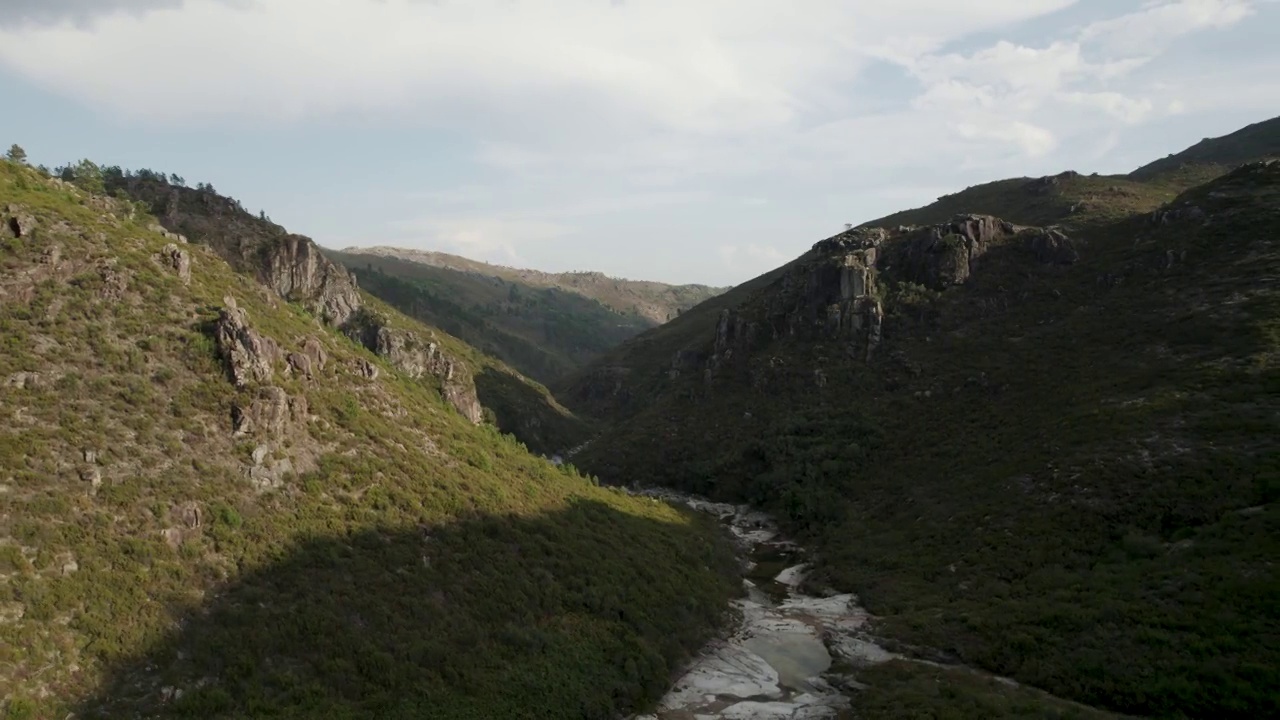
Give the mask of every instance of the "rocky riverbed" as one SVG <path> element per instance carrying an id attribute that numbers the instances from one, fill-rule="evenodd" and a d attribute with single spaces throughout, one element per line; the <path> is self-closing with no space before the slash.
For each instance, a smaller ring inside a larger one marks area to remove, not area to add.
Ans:
<path id="1" fill-rule="evenodd" d="M 644 490 L 639 493 L 717 515 L 738 539 L 743 552 L 745 597 L 734 602 L 741 619 L 733 635 L 710 643 L 661 701 L 656 714 L 638 717 L 634 720 L 712 720 L 718 718 L 737 720 L 816 720 L 836 717 L 851 704 L 846 691 L 857 686 L 852 679 L 840 673 L 837 668 L 885 661 L 894 657 L 863 632 L 868 617 L 852 594 L 808 595 L 799 590 L 806 566 L 797 562 L 800 549 L 780 535 L 771 517 L 747 507 L 712 502 L 665 490 Z"/>

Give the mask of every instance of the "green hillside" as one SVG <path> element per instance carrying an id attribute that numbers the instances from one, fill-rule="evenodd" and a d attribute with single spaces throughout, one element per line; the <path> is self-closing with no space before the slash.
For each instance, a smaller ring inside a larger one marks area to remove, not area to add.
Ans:
<path id="1" fill-rule="evenodd" d="M 356 326 L 371 320 L 400 332 L 420 328 L 376 298 L 384 287 L 373 278 L 372 298 L 356 299 L 356 279 L 338 265 L 327 260 L 309 238 L 293 234 L 264 216 L 251 215 L 235 200 L 218 194 L 210 187 L 189 188 L 166 174 L 145 170 L 127 174 L 117 167 L 99 169 L 106 190 L 144 205 L 166 229 L 212 248 L 219 256 L 236 268 L 258 279 L 281 296 L 305 303 L 310 310 L 356 336 L 362 331 Z M 452 376 L 448 381 L 458 402 L 475 421 L 483 416 L 536 452 L 550 455 L 578 445 L 589 436 L 587 426 L 557 402 L 540 383 L 522 375 L 485 347 L 476 348 L 450 334 L 454 329 L 467 330 L 461 315 L 409 312 L 429 325 L 424 342 L 438 346 Z M 402 361 L 419 366 L 415 371 L 445 371 L 440 362 L 411 352 L 402 352 Z M 376 337 L 370 336 L 365 344 L 376 345 Z M 363 305 L 368 312 L 358 313 L 355 306 Z M 392 301 L 401 297 L 391 292 Z"/>
<path id="2" fill-rule="evenodd" d="M 557 381 L 629 338 L 676 317 L 685 310 L 723 290 L 700 285 L 673 286 L 660 283 L 611 278 L 599 273 L 547 273 L 486 264 L 447 254 L 391 248 L 349 248 L 343 251 L 324 251 L 358 277 L 363 288 L 419 320 L 443 329 L 544 384 Z"/>
<path id="3" fill-rule="evenodd" d="M 1280 577 L 1272 560 L 1280 550 L 1280 255 L 1273 230 L 1280 221 L 1280 164 L 1252 164 L 1193 188 L 1069 174 L 1046 180 L 1018 179 L 980 186 L 819 242 L 807 255 L 618 348 L 570 379 L 561 398 L 574 408 L 615 422 L 576 461 L 605 480 L 650 482 L 760 505 L 777 513 L 814 551 L 813 587 L 855 592 L 877 618 L 875 630 L 909 654 L 946 663 L 960 661 L 1094 707 L 1156 717 L 1265 717 L 1280 713 Z M 957 710 L 971 686 L 949 686 L 939 695 L 930 673 L 882 668 L 865 672 L 861 706 L 874 717 L 931 716 Z M 1064 233 L 1020 226 L 1056 223 Z M 1000 211 L 1006 217 L 955 216 Z"/>
<path id="4" fill-rule="evenodd" d="M 251 225 L 212 189 L 163 188 L 155 175 L 120 174 L 114 188 L 146 203 L 88 192 L 104 178 L 83 163 L 68 184 L 9 161 L 0 168 L 0 559 L 0 716 L 16 719 L 80 717 L 264 717 L 610 718 L 654 701 L 675 669 L 713 633 L 738 586 L 732 554 L 716 529 L 699 517 L 598 486 L 571 467 L 556 468 L 486 422 L 471 390 L 502 366 L 475 359 L 458 340 L 408 319 L 358 292 L 339 267 L 326 265 L 308 239 Z"/>

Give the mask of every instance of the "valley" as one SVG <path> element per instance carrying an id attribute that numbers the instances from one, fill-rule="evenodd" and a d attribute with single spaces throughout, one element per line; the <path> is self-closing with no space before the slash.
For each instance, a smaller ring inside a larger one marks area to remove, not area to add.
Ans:
<path id="1" fill-rule="evenodd" d="M 1280 244 L 1280 118 L 1198 144 L 1126 175 L 1061 174 L 984 183 L 816 241 L 806 253 L 731 289 L 502 268 L 439 253 L 389 248 L 329 250 L 202 184 L 191 188 L 176 175 L 82 162 L 47 172 L 14 158 L 0 162 L 0 708 L 6 720 L 78 717 L 385 717 L 601 719 L 1272 717 L 1280 707 Z"/>

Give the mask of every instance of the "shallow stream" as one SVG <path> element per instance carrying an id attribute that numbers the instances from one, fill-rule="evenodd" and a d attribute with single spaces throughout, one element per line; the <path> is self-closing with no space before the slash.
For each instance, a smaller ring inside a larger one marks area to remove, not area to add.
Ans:
<path id="1" fill-rule="evenodd" d="M 836 717 L 842 709 L 849 707 L 849 698 L 840 686 L 850 686 L 853 680 L 830 671 L 837 660 L 845 667 L 885 661 L 894 657 L 862 632 L 868 616 L 851 594 L 808 595 L 799 590 L 806 566 L 797 562 L 801 549 L 781 536 L 771 518 L 746 506 L 717 503 L 665 490 L 643 490 L 639 494 L 678 503 L 719 516 L 740 543 L 743 557 L 746 597 L 733 601 L 742 618 L 732 636 L 711 642 L 662 699 L 656 714 L 641 716 L 634 720 L 772 720 L 776 719 L 813 720 Z"/>

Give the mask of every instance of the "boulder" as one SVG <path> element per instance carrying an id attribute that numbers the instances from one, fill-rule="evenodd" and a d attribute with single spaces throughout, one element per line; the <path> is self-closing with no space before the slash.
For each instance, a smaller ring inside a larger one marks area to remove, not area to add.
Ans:
<path id="1" fill-rule="evenodd" d="M 289 396 L 283 389 L 275 386 L 265 386 L 260 389 L 256 397 L 249 403 L 236 405 L 233 409 L 233 418 L 234 435 L 239 436 L 254 434 L 269 437 L 280 437 L 292 428 L 305 423 L 308 416 L 309 408 L 306 397 L 301 395 L 294 397 Z"/>
<path id="2" fill-rule="evenodd" d="M 37 225 L 36 219 L 20 205 L 8 204 L 6 209 L 4 225 L 15 238 L 29 237 Z"/>
<path id="3" fill-rule="evenodd" d="M 1024 231 L 1026 247 L 1041 263 L 1065 265 L 1073 264 L 1079 260 L 1080 256 L 1074 242 L 1062 232 L 1056 229 L 1031 229 Z"/>
<path id="4" fill-rule="evenodd" d="M 191 275 L 191 264 L 190 255 L 175 244 L 171 243 L 164 246 L 156 258 L 162 265 L 175 271 L 184 285 L 190 283 Z"/>

